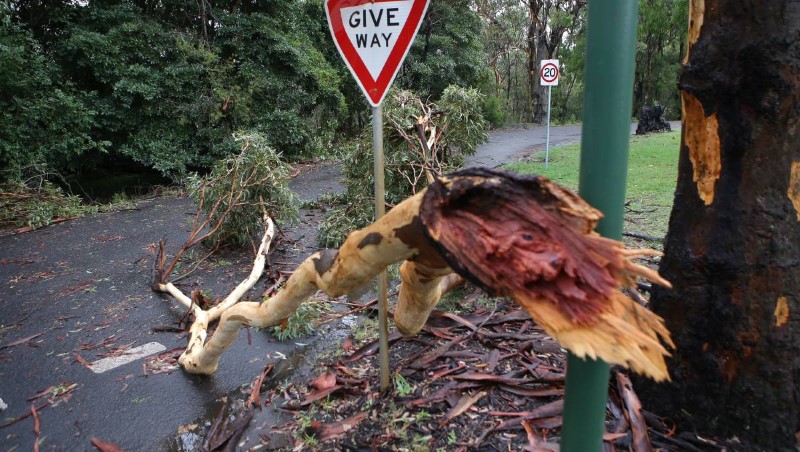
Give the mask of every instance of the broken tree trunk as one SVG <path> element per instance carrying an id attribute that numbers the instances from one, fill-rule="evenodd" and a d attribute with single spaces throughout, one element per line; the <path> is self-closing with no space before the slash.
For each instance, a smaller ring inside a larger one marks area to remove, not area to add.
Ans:
<path id="1" fill-rule="evenodd" d="M 800 423 L 800 327 L 800 107 L 800 3 L 793 1 L 691 1 L 690 9 L 689 49 L 680 78 L 683 112 L 682 139 L 676 195 L 661 270 L 675 285 L 675 291 L 654 291 L 651 303 L 672 331 L 682 332 L 676 338 L 678 351 L 671 366 L 674 383 L 667 385 L 638 384 L 637 389 L 642 398 L 665 415 L 700 433 L 724 438 L 739 437 L 742 450 L 795 450 Z"/>
<path id="2" fill-rule="evenodd" d="M 208 374 L 216 371 L 221 354 L 232 344 L 241 326 L 270 327 L 288 317 L 308 297 L 319 289 L 334 297 L 353 291 L 369 281 L 389 264 L 405 260 L 401 270 L 402 283 L 395 313 L 396 326 L 405 335 L 415 334 L 421 329 L 442 293 L 453 282 L 453 270 L 493 293 L 513 298 L 556 339 L 576 354 L 618 363 L 658 380 L 668 377 L 663 357 L 668 354 L 659 339 L 671 345 L 670 338 L 660 319 L 619 291 L 620 284 L 634 290 L 636 275 L 664 285 L 669 285 L 654 271 L 631 262 L 634 257 L 655 254 L 650 250 L 625 250 L 621 243 L 601 237 L 592 230 L 602 215 L 577 196 L 542 177 L 523 176 L 499 170 L 465 170 L 439 179 L 426 190 L 406 200 L 368 227 L 350 234 L 340 250 L 326 250 L 313 255 L 300 264 L 280 292 L 264 302 L 240 302 L 224 311 L 214 335 L 205 344 L 193 343 L 179 360 L 188 372 Z"/>

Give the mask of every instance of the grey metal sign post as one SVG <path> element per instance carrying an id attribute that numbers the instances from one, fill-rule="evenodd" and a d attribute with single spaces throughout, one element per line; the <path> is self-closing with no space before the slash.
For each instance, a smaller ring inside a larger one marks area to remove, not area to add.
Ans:
<path id="1" fill-rule="evenodd" d="M 552 86 L 557 86 L 558 84 L 560 73 L 559 64 L 559 60 L 555 59 L 548 60 L 542 60 L 540 64 L 540 86 L 548 86 L 547 107 L 547 122 L 546 145 L 546 150 L 545 171 L 547 171 L 549 163 L 550 128 L 551 116 L 551 100 Z"/>
<path id="2" fill-rule="evenodd" d="M 330 31 L 339 52 L 372 107 L 375 204 L 375 219 L 382 217 L 385 212 L 384 163 L 382 102 L 411 46 L 427 9 L 429 0 L 399 0 L 376 2 L 372 0 L 326 0 L 324 5 Z M 378 288 L 380 383 L 381 390 L 389 389 L 390 379 L 388 349 L 388 326 L 387 275 L 384 270 L 378 277 Z"/>

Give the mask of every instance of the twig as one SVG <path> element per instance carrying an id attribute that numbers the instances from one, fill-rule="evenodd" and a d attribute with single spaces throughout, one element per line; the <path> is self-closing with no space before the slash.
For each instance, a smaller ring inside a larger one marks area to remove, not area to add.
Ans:
<path id="1" fill-rule="evenodd" d="M 664 237 L 657 237 L 635 232 L 625 231 L 622 234 L 629 237 L 645 240 L 647 241 L 662 242 L 664 241 Z"/>
<path id="2" fill-rule="evenodd" d="M 197 261 L 191 269 L 175 278 L 170 281 L 173 283 L 175 283 L 189 276 L 198 269 L 200 265 L 208 259 L 212 254 L 216 253 L 219 249 L 219 245 L 215 245 L 207 254 Z"/>
<path id="3" fill-rule="evenodd" d="M 39 334 L 32 335 L 12 342 L 4 345 L 0 346 L 0 350 L 24 344 L 40 336 L 44 333 L 37 333 Z"/>
<path id="4" fill-rule="evenodd" d="M 31 416 L 33 411 L 28 411 L 27 413 L 20 416 L 16 418 L 9 420 L 3 424 L 0 424 L 0 429 L 7 427 L 16 423 Z M 42 410 L 51 404 L 48 400 L 34 409 L 38 412 Z"/>

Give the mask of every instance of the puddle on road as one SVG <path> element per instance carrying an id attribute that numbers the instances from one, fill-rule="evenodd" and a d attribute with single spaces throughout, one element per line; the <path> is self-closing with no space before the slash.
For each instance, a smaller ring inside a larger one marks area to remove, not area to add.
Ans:
<path id="1" fill-rule="evenodd" d="M 309 344 L 298 348 L 284 359 L 274 361 L 274 367 L 261 386 L 262 402 L 265 394 L 283 385 L 310 375 L 318 365 L 319 357 L 340 346 L 341 342 L 359 322 L 359 316 L 351 314 L 343 317 L 311 337 L 298 339 L 293 342 Z M 196 452 L 206 450 L 203 446 L 210 429 L 222 410 L 228 411 L 224 415 L 230 426 L 246 415 L 245 403 L 249 397 L 250 382 L 207 405 L 204 416 L 186 425 L 181 426 L 173 437 L 167 439 L 164 449 L 173 452 Z M 291 446 L 291 438 L 287 438 L 283 432 L 272 435 L 271 427 L 280 425 L 290 420 L 292 415 L 278 410 L 285 400 L 280 395 L 272 399 L 268 405 L 256 410 L 243 435 L 237 442 L 236 450 L 243 450 L 261 445 L 260 435 L 270 439 L 270 449 Z M 254 380 L 258 375 L 253 375 Z"/>

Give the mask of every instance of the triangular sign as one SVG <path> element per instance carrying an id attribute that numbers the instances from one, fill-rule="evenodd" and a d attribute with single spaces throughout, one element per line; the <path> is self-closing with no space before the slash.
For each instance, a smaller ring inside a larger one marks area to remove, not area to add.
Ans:
<path id="1" fill-rule="evenodd" d="M 416 35 L 430 0 L 325 0 L 325 6 L 329 27 L 339 52 L 372 106 L 379 106 L 383 100 L 399 69 Z"/>

